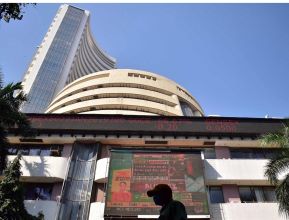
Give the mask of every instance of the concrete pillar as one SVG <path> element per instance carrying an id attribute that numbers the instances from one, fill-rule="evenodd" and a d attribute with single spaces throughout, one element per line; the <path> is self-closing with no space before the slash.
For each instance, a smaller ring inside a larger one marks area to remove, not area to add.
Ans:
<path id="1" fill-rule="evenodd" d="M 65 144 L 63 148 L 62 157 L 69 157 L 71 153 L 72 147 L 72 145 L 70 144 Z"/>
<path id="2" fill-rule="evenodd" d="M 237 185 L 225 184 L 227 185 L 222 185 L 223 194 L 224 198 L 224 202 L 227 203 L 239 203 L 241 202 L 239 192 L 238 187 Z"/>
<path id="3" fill-rule="evenodd" d="M 110 151 L 108 146 L 104 145 L 102 145 L 101 148 L 100 150 L 99 148 L 100 156 L 99 158 L 102 159 L 100 158 L 105 158 L 109 157 Z"/>
<path id="4" fill-rule="evenodd" d="M 103 202 L 101 203 L 105 202 L 105 185 L 100 183 L 97 183 L 96 185 L 97 189 L 95 190 L 97 190 L 96 197 L 96 202 Z"/>

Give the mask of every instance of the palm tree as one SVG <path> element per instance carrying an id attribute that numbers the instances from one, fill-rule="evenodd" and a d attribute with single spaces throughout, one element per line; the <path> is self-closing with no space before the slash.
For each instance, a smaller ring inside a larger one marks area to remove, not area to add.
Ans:
<path id="1" fill-rule="evenodd" d="M 266 166 L 265 174 L 268 178 L 271 184 L 275 185 L 276 187 L 275 191 L 277 200 L 279 203 L 279 212 L 289 216 L 289 171 L 288 173 L 289 165 L 289 126 L 285 126 L 280 132 L 276 133 L 265 134 L 261 138 L 261 144 L 264 146 L 271 144 L 275 145 L 280 146 L 280 151 L 274 158 L 270 160 Z M 281 180 L 278 178 L 281 174 L 282 176 Z M 284 179 L 282 178 L 284 174 Z"/>
<path id="2" fill-rule="evenodd" d="M 20 159 L 21 161 L 21 156 L 19 153 L 16 158 L 10 163 L 4 171 L 4 175 L 2 180 L 0 183 L 0 220 L 9 219 L 34 220 L 44 220 L 44 216 L 42 212 L 38 212 L 38 216 L 34 216 L 28 213 L 25 207 L 24 200 L 24 190 L 22 185 L 20 181 L 21 171 L 21 166 Z"/>
<path id="3" fill-rule="evenodd" d="M 6 166 L 6 162 L 7 150 L 9 145 L 7 139 L 7 135 L 10 128 L 14 128 L 16 126 L 21 134 L 25 135 L 30 129 L 29 122 L 25 115 L 19 111 L 21 104 L 26 101 L 26 97 L 22 91 L 22 86 L 20 82 L 15 84 L 11 83 L 5 86 L 3 84 L 2 75 L 0 69 L 0 171 L 4 170 Z"/>

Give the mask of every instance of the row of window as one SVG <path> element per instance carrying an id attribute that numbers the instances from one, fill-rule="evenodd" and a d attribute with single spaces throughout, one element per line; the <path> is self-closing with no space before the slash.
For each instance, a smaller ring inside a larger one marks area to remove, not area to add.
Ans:
<path id="1" fill-rule="evenodd" d="M 230 149 L 230 159 L 273 159 L 276 155 L 278 153 L 279 149 L 256 148 L 236 149 L 232 149 L 234 148 Z M 216 155 L 215 150 L 214 148 L 208 148 L 204 150 L 204 155 L 205 159 L 216 159 Z"/>
<path id="2" fill-rule="evenodd" d="M 274 149 L 258 148 L 254 149 L 254 148 L 252 149 L 232 149 L 230 150 L 230 154 L 232 159 L 273 159 L 278 151 L 280 149 Z"/>
<path id="3" fill-rule="evenodd" d="M 128 73 L 128 76 L 131 77 L 138 77 L 142 78 L 151 79 L 155 81 L 158 79 L 155 77 L 143 74 L 133 73 Z"/>
<path id="4" fill-rule="evenodd" d="M 240 199 L 242 203 L 263 202 L 274 202 L 278 201 L 276 199 L 275 188 L 270 186 L 257 187 L 243 186 L 245 187 L 241 186 L 239 188 L 239 193 Z M 222 188 L 221 186 L 213 186 L 209 188 L 210 202 L 213 203 L 224 203 L 224 198 Z"/>
<path id="5" fill-rule="evenodd" d="M 13 146 L 8 149 L 8 155 L 16 155 L 20 153 L 23 155 L 34 156 L 50 156 L 61 157 L 63 149 L 63 146 L 61 145 L 19 145 L 15 145 L 17 146 Z"/>
<path id="6" fill-rule="evenodd" d="M 18 155 L 16 154 L 20 153 L 23 155 L 38 156 L 59 156 L 59 158 L 62 154 L 63 146 L 61 145 L 35 145 L 37 146 L 29 145 L 15 145 L 17 146 L 13 146 L 8 149 L 8 154 L 11 155 Z M 231 149 L 230 151 L 231 159 L 273 159 L 278 151 L 278 149 L 269 149 L 260 148 L 256 149 Z M 205 149 L 204 150 L 204 158 L 207 159 L 216 159 L 215 149 L 211 148 L 207 148 Z"/>

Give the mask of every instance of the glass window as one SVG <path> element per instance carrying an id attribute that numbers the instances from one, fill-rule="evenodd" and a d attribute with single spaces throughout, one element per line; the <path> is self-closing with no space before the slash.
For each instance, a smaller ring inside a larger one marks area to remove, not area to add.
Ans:
<path id="1" fill-rule="evenodd" d="M 275 150 L 271 149 L 264 149 L 264 158 L 269 159 L 274 159 L 276 156 L 279 150 L 280 149 L 273 149 Z"/>
<path id="2" fill-rule="evenodd" d="M 256 202 L 257 201 L 254 189 L 253 187 L 239 187 L 240 198 L 242 203 L 252 202 Z"/>
<path id="3" fill-rule="evenodd" d="M 17 153 L 18 149 L 16 148 L 9 148 L 8 151 L 8 155 L 17 155 Z"/>
<path id="4" fill-rule="evenodd" d="M 36 187 L 34 191 L 37 198 L 37 199 L 44 200 L 49 200 L 51 199 L 52 189 L 51 187 Z"/>
<path id="5" fill-rule="evenodd" d="M 224 203 L 224 199 L 223 195 L 222 188 L 218 186 L 214 186 L 216 187 L 211 187 L 209 188 L 210 200 L 211 203 Z"/>
<path id="6" fill-rule="evenodd" d="M 275 202 L 277 201 L 275 192 L 275 188 L 273 187 L 263 187 L 264 201 L 271 202 Z"/>
<path id="7" fill-rule="evenodd" d="M 256 200 L 259 202 L 264 202 L 264 197 L 263 188 L 261 187 L 254 187 L 254 191 L 256 196 Z"/>
<path id="8" fill-rule="evenodd" d="M 40 154 L 40 149 L 38 148 L 31 148 L 30 151 L 29 155 L 34 156 L 39 156 Z"/>
<path id="9" fill-rule="evenodd" d="M 257 148 L 254 148 L 250 149 L 231 149 L 230 151 L 232 160 L 233 159 L 273 159 L 278 151 L 278 149 L 271 149 Z"/>
<path id="10" fill-rule="evenodd" d="M 53 146 L 51 147 L 51 151 L 50 155 L 53 156 L 60 157 L 61 155 L 61 148 L 58 146 Z"/>
<path id="11" fill-rule="evenodd" d="M 184 102 L 180 102 L 181 108 L 184 116 L 194 116 L 193 110 L 191 108 L 188 104 Z"/>
<path id="12" fill-rule="evenodd" d="M 32 145 L 23 144 L 19 145 L 15 145 L 9 148 L 8 151 L 8 155 L 16 155 L 17 153 L 21 153 L 22 155 L 39 156 L 61 156 L 63 147 L 62 145 Z"/>
<path id="13" fill-rule="evenodd" d="M 234 159 L 239 159 L 244 158 L 243 153 L 241 150 L 231 149 L 230 152 L 231 158 Z"/>
<path id="14" fill-rule="evenodd" d="M 47 184 L 37 183 L 35 184 L 25 184 L 24 187 L 25 191 L 25 195 L 24 196 L 25 200 L 38 200 L 36 199 L 43 200 L 51 200 L 53 184 Z"/>
<path id="15" fill-rule="evenodd" d="M 18 153 L 21 153 L 23 155 L 29 155 L 29 148 L 22 148 L 20 149 L 19 149 Z"/>
<path id="16" fill-rule="evenodd" d="M 50 156 L 50 148 L 44 147 L 46 148 L 41 148 L 41 151 L 40 156 Z"/>
<path id="17" fill-rule="evenodd" d="M 255 149 L 254 156 L 253 158 L 258 159 L 264 159 L 265 158 L 264 155 L 263 151 L 260 149 L 256 150 Z"/>
<path id="18" fill-rule="evenodd" d="M 216 159 L 215 149 L 213 148 L 207 148 L 205 149 L 204 150 L 204 158 L 207 159 Z"/>

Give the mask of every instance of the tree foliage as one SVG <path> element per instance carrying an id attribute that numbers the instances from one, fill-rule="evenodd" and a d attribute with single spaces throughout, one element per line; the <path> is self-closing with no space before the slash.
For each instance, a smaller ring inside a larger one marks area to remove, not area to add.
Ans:
<path id="1" fill-rule="evenodd" d="M 25 3 L 1 3 L 0 6 L 0 20 L 2 19 L 7 22 L 9 22 L 11 18 L 12 19 L 17 20 L 21 20 L 23 17 L 23 12 L 24 14 L 23 8 L 27 6 L 29 4 Z M 35 3 L 32 4 L 35 5 Z"/>
<path id="2" fill-rule="evenodd" d="M 289 167 L 289 127 L 285 125 L 281 132 L 275 133 L 271 133 L 261 136 L 261 143 L 263 146 L 270 145 L 277 145 L 280 147 L 280 151 L 275 158 L 271 159 L 266 166 L 265 174 L 270 182 L 270 183 L 275 185 L 276 187 L 275 191 L 277 200 L 279 203 L 279 209 L 280 213 L 284 214 L 289 217 L 289 171 L 288 173 Z"/>
<path id="3" fill-rule="evenodd" d="M 21 166 L 20 162 L 22 156 L 18 155 L 12 163 L 6 168 L 6 164 L 7 150 L 9 146 L 7 136 L 9 129 L 17 127 L 20 133 L 24 135 L 31 135 L 30 123 L 24 114 L 19 111 L 21 105 L 26 99 L 26 98 L 22 91 L 21 83 L 17 83 L 15 84 L 11 83 L 5 86 L 3 84 L 2 75 L 0 70 L 0 171 L 3 171 L 4 177 L 0 184 L 0 220 L 38 220 L 43 219 L 43 214 L 40 214 L 36 217 L 29 214 L 26 210 L 24 204 L 24 196 L 22 186 L 19 180 L 21 175 Z"/>
<path id="4" fill-rule="evenodd" d="M 20 133 L 24 136 L 31 134 L 30 124 L 28 120 L 25 115 L 19 111 L 21 104 L 26 101 L 26 97 L 22 91 L 22 86 L 20 82 L 15 84 L 11 83 L 5 86 L 3 84 L 2 76 L 0 71 L 0 170 L 4 170 L 6 165 L 7 150 L 9 146 L 7 139 L 7 135 L 10 128 L 17 127 Z"/>
<path id="5" fill-rule="evenodd" d="M 37 217 L 30 215 L 26 210 L 24 204 L 24 195 L 22 186 L 20 181 L 21 171 L 20 172 L 21 166 L 20 162 L 21 158 L 20 153 L 9 165 L 4 171 L 4 177 L 0 184 L 0 220 L 40 220 L 44 219 L 43 213 L 39 213 Z"/>

